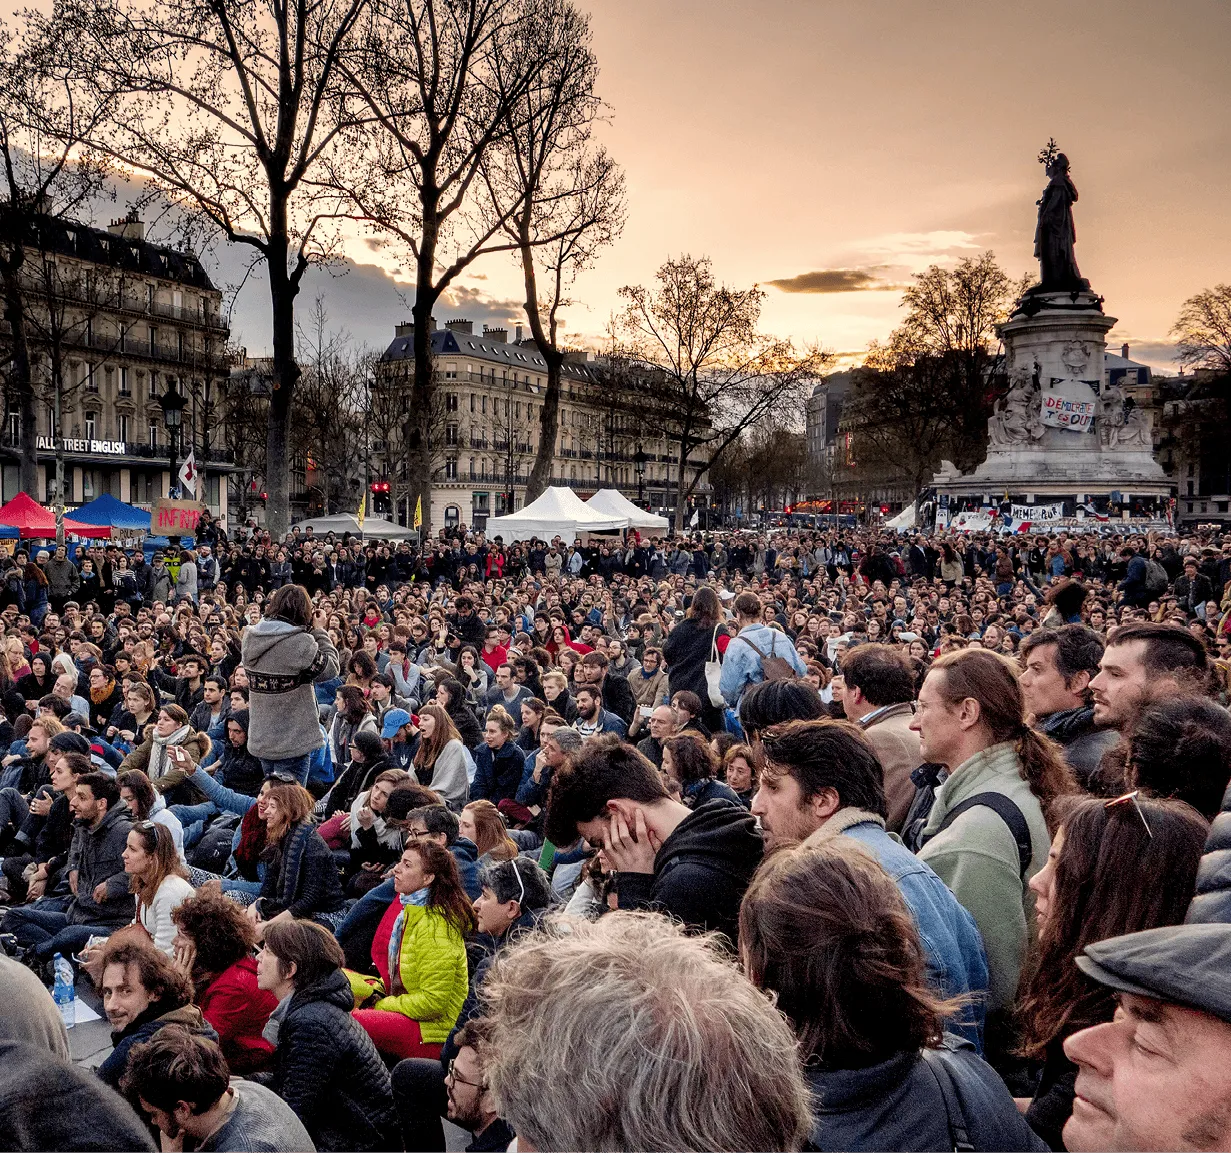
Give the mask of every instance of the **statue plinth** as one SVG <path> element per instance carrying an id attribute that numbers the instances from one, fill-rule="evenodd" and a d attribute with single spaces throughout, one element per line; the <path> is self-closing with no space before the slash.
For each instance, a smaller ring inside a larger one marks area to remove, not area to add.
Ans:
<path id="1" fill-rule="evenodd" d="M 1102 298 L 1090 291 L 1042 293 L 1035 291 L 1020 299 L 1010 319 L 999 327 L 1010 388 L 989 421 L 988 458 L 971 473 L 961 474 L 950 464 L 933 478 L 938 491 L 961 497 L 1035 494 L 1044 497 L 1108 494 L 1118 491 L 1140 496 L 1169 496 L 1171 485 L 1154 457 L 1148 414 L 1128 403 L 1122 389 L 1104 379 L 1106 336 L 1117 320 L 1102 311 Z"/>

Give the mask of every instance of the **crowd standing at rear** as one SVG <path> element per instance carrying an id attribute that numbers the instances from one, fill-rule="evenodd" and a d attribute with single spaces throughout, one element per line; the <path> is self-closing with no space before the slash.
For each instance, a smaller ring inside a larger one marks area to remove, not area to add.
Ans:
<path id="1" fill-rule="evenodd" d="M 477 1150 L 500 1149 L 1231 1149 L 1231 537 L 1064 531 L 1033 537 L 886 535 L 872 529 L 508 544 L 456 529 L 420 547 L 294 531 L 282 542 L 250 530 L 231 539 L 206 517 L 195 541 L 158 552 L 16 550 L 0 575 L 0 908 L 0 1140 L 9 1148 L 444 1150 L 448 1122 Z M 67 964 L 110 1022 L 113 1047 L 95 1074 L 73 1067 L 49 989 Z"/>

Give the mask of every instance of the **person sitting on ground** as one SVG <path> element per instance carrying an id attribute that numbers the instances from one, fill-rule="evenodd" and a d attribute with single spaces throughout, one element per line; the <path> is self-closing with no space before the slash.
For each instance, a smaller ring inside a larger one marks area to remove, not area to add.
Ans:
<path id="1" fill-rule="evenodd" d="M 470 795 L 470 785 L 468 777 L 468 755 L 457 728 L 447 710 L 438 704 L 424 704 L 418 716 L 419 745 L 412 762 L 414 772 L 420 784 L 441 796 L 446 804 L 458 812 L 466 804 Z"/>
<path id="2" fill-rule="evenodd" d="M 1165 699 L 1144 709 L 1128 736 L 1128 753 L 1125 785 L 1130 789 L 1137 789 L 1156 797 L 1169 797 L 1188 802 L 1208 820 L 1213 820 L 1220 810 L 1231 775 L 1231 717 L 1226 710 L 1205 697 L 1179 696 Z"/>
<path id="3" fill-rule="evenodd" d="M 602 693 L 596 685 L 583 684 L 576 689 L 576 705 L 578 715 L 574 727 L 584 741 L 606 733 L 613 733 L 622 738 L 627 730 L 625 724 L 616 714 L 604 708 Z"/>
<path id="4" fill-rule="evenodd" d="M 187 713 L 179 705 L 167 704 L 160 708 L 153 726 L 147 730 L 148 736 L 122 761 L 121 772 L 136 769 L 145 772 L 157 791 L 169 795 L 172 803 L 197 804 L 202 799 L 194 785 L 184 785 L 195 769 L 211 750 L 211 743 L 205 735 L 194 731 L 188 723 Z"/>
<path id="5" fill-rule="evenodd" d="M 887 806 L 880 764 L 865 734 L 847 722 L 820 720 L 777 725 L 762 733 L 764 762 L 752 809 L 770 848 L 802 841 L 807 846 L 822 845 L 840 835 L 857 841 L 870 852 L 899 888 L 920 934 L 929 983 L 939 1000 L 959 999 L 964 1009 L 947 1027 L 967 1038 L 981 1051 L 988 977 L 987 959 L 972 915 L 960 905 L 937 875 L 886 831 Z"/>
<path id="6" fill-rule="evenodd" d="M 184 827 L 161 794 L 157 793 L 146 774 L 139 769 L 130 769 L 117 775 L 121 798 L 127 805 L 134 821 L 150 821 L 166 829 L 170 836 L 180 863 L 186 866 L 184 851 Z"/>
<path id="7" fill-rule="evenodd" d="M 487 1079 L 496 1109 L 528 1149 L 797 1150 L 811 1126 L 811 1101 L 796 1054 L 796 1045 L 783 1016 L 720 955 L 712 940 L 688 936 L 683 927 L 650 913 L 614 912 L 592 923 L 571 921 L 566 932 L 527 934 L 501 953 L 484 984 L 493 1040 L 485 1053 Z"/>
<path id="8" fill-rule="evenodd" d="M 163 1148 L 183 1148 L 186 1138 L 197 1152 L 238 1153 L 257 1150 L 263 1153 L 314 1153 L 315 1147 L 306 1129 L 285 1101 L 258 1082 L 233 1077 L 219 1045 L 178 1025 L 167 1025 L 149 1041 L 134 1046 L 120 1087 L 162 1135 Z"/>
<path id="9" fill-rule="evenodd" d="M 823 1150 L 1045 1150 L 1026 1124 L 1000 1078 L 967 1041 L 944 1032 L 944 1023 L 961 1005 L 940 1000 L 925 981 L 925 962 L 918 932 L 898 886 L 862 846 L 843 836 L 783 851 L 768 857 L 751 883 L 740 911 L 740 957 L 751 983 L 773 994 L 777 1006 L 793 1026 L 815 1103 L 811 1146 Z"/>
<path id="10" fill-rule="evenodd" d="M 1063 1131 L 1064 1146 L 1075 1153 L 1127 1153 L 1138 1150 L 1207 1150 L 1231 1148 L 1231 992 L 1231 923 L 1161 927 L 1089 944 L 1076 961 L 1085 976 L 1111 990 L 1119 1001 L 1113 1019 L 1072 1035 L 1065 1043 L 1065 1055 L 1078 1066 L 1073 1112 Z"/>
<path id="11" fill-rule="evenodd" d="M 109 942 L 104 951 L 101 987 L 104 1012 L 113 1028 L 112 1037 L 113 1050 L 98 1068 L 99 1077 L 114 1088 L 119 1088 L 133 1046 L 147 1040 L 167 1025 L 177 1024 L 216 1041 L 217 1035 L 193 1003 L 191 982 L 166 955 L 147 942 L 126 939 Z"/>
<path id="12" fill-rule="evenodd" d="M 394 869 L 395 895 L 378 927 L 372 941 L 372 959 L 380 980 L 354 974 L 352 981 L 357 1003 L 372 1002 L 371 1007 L 355 1009 L 355 1019 L 366 1029 L 381 1053 L 400 1058 L 439 1056 L 440 1049 L 455 1024 L 467 994 L 467 965 L 464 937 L 474 929 L 474 912 L 460 880 L 452 854 L 434 843 L 411 841 Z"/>
<path id="13" fill-rule="evenodd" d="M 195 1002 L 205 1019 L 214 1029 L 229 1066 L 233 1073 L 244 1074 L 266 1068 L 274 1047 L 261 1034 L 277 1003 L 272 994 L 257 987 L 257 966 L 253 953 L 256 942 L 255 932 L 238 905 L 221 894 L 204 889 L 184 902 L 171 913 L 177 931 L 173 944 L 173 963 L 192 981 Z"/>
<path id="14" fill-rule="evenodd" d="M 436 1149 L 444 1146 L 440 1118 L 444 1113 L 449 1069 L 464 1044 L 465 1030 L 481 1013 L 483 983 L 499 951 L 537 927 L 550 906 L 551 894 L 547 877 L 532 859 L 518 858 L 490 865 L 482 871 L 482 892 L 473 904 L 478 931 L 476 939 L 481 959 L 472 968 L 467 996 L 452 1034 L 445 1042 L 439 1059 L 412 1058 L 399 1062 L 393 1072 L 394 1091 L 405 1149 Z"/>
<path id="15" fill-rule="evenodd" d="M 494 862 L 508 860 L 517 856 L 519 851 L 516 843 L 509 837 L 507 824 L 500 810 L 489 801 L 479 800 L 466 805 L 458 819 L 459 835 L 473 842 L 478 850 L 478 862 L 480 869 Z"/>
<path id="16" fill-rule="evenodd" d="M 740 723 L 750 744 L 756 749 L 760 733 L 774 725 L 791 721 L 815 720 L 827 717 L 826 709 L 816 692 L 802 681 L 764 681 L 749 688 L 741 699 L 739 709 Z"/>
<path id="17" fill-rule="evenodd" d="M 525 755 L 516 743 L 517 726 L 512 717 L 501 705 L 495 705 L 488 714 L 484 731 L 483 743 L 475 752 L 476 772 L 470 790 L 471 799 L 486 799 L 494 804 L 513 799 L 520 785 L 525 766 Z"/>
<path id="18" fill-rule="evenodd" d="M 388 825 L 385 819 L 387 802 L 394 789 L 408 779 L 408 774 L 401 770 L 391 769 L 379 774 L 370 789 L 355 799 L 350 814 L 349 862 L 347 869 L 347 892 L 352 896 L 360 896 L 380 883 L 384 873 L 401 855 L 403 834 L 397 827 Z"/>
<path id="19" fill-rule="evenodd" d="M 246 913 L 253 925 L 259 942 L 271 922 L 295 919 L 320 919 L 331 928 L 345 911 L 345 900 L 332 854 L 311 822 L 312 796 L 301 785 L 278 782 L 272 786 L 264 799 L 266 834 L 266 846 L 262 854 L 266 868 L 259 897 L 248 906 Z"/>
<path id="20" fill-rule="evenodd" d="M 723 800 L 742 807 L 740 798 L 726 783 L 718 779 L 719 762 L 703 738 L 695 731 L 687 730 L 666 741 L 663 746 L 663 759 L 661 769 L 668 791 L 682 800 L 692 810 L 712 800 Z"/>
<path id="21" fill-rule="evenodd" d="M 130 889 L 136 899 L 136 915 L 133 923 L 142 926 L 157 949 L 168 955 L 172 955 L 175 930 L 172 913 L 194 893 L 187 879 L 187 869 L 180 862 L 170 833 L 165 827 L 148 820 L 142 820 L 131 826 L 123 856 L 124 867 L 129 879 Z"/>
<path id="22" fill-rule="evenodd" d="M 751 808 L 752 799 L 758 789 L 758 776 L 755 754 L 749 745 L 738 743 L 730 745 L 723 757 L 723 772 L 726 783 L 735 792 L 744 808 Z"/>
<path id="23" fill-rule="evenodd" d="M 272 1070 L 255 1076 L 290 1105 L 316 1144 L 322 1150 L 387 1150 L 397 1148 L 397 1126 L 388 1070 L 365 1030 L 352 1018 L 353 994 L 342 965 L 344 960 L 340 946 L 324 928 L 309 921 L 296 920 L 271 924 L 257 961 L 259 986 L 279 1001 L 264 1033 L 275 1047 Z"/>
<path id="24" fill-rule="evenodd" d="M 653 764 L 615 736 L 608 733 L 585 742 L 567 768 L 555 775 L 549 797 L 546 836 L 555 846 L 571 846 L 582 836 L 595 848 L 601 847 L 610 867 L 618 873 L 618 896 L 620 909 L 657 908 L 693 927 L 721 932 L 734 942 L 739 900 L 764 852 L 754 818 L 743 808 L 720 799 L 691 810 L 671 798 Z"/>
<path id="25" fill-rule="evenodd" d="M 1023 1050 L 1028 1057 L 1044 1061 L 1040 1080 L 1025 1118 L 1052 1149 L 1063 1148 L 1061 1132 L 1072 1111 L 1076 1068 L 1064 1055 L 1064 1043 L 1074 1032 L 1113 1018 L 1116 999 L 1106 987 L 1088 978 L 1073 960 L 1090 943 L 1138 931 L 1182 923 L 1192 897 L 1208 823 L 1185 803 L 1131 796 L 1109 802 L 1094 798 L 1062 798 L 1056 805 L 1057 826 L 1046 866 L 1032 877 L 1039 945 L 1038 957 L 1017 1011 L 1024 1025 Z"/>
<path id="26" fill-rule="evenodd" d="M 636 747 L 639 752 L 654 764 L 656 768 L 661 768 L 664 742 L 676 734 L 676 714 L 671 705 L 663 703 L 653 708 L 647 723 L 648 734 L 638 741 Z"/>

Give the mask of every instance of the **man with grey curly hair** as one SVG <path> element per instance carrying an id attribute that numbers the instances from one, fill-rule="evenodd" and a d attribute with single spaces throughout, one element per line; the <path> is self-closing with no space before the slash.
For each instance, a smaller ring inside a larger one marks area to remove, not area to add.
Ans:
<path id="1" fill-rule="evenodd" d="M 499 1113 L 517 1134 L 520 1150 L 799 1150 L 811 1125 L 810 1098 L 796 1055 L 796 1042 L 786 1021 L 723 954 L 713 938 L 686 935 L 683 927 L 656 913 L 614 912 L 593 923 L 561 922 L 557 931 L 538 933 L 508 947 L 497 960 L 483 988 L 493 1036 L 484 1069 Z"/>

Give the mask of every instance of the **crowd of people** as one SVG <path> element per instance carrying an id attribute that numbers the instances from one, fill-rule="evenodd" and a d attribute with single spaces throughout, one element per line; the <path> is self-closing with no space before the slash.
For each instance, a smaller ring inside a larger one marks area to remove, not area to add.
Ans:
<path id="1" fill-rule="evenodd" d="M 17 549 L 0 572 L 0 945 L 0 1142 L 8 1149 L 445 1150 L 447 1120 L 477 1149 L 1231 1150 L 1231 535 L 1058 531 L 1036 536 L 892 535 L 875 528 L 509 544 L 457 529 L 422 548 L 294 531 L 281 543 L 251 528 L 231 538 L 206 516 L 195 539 L 145 557 L 140 548 Z M 96 1071 L 73 1065 L 52 988 L 66 961 L 106 1014 L 114 1046 Z"/>

